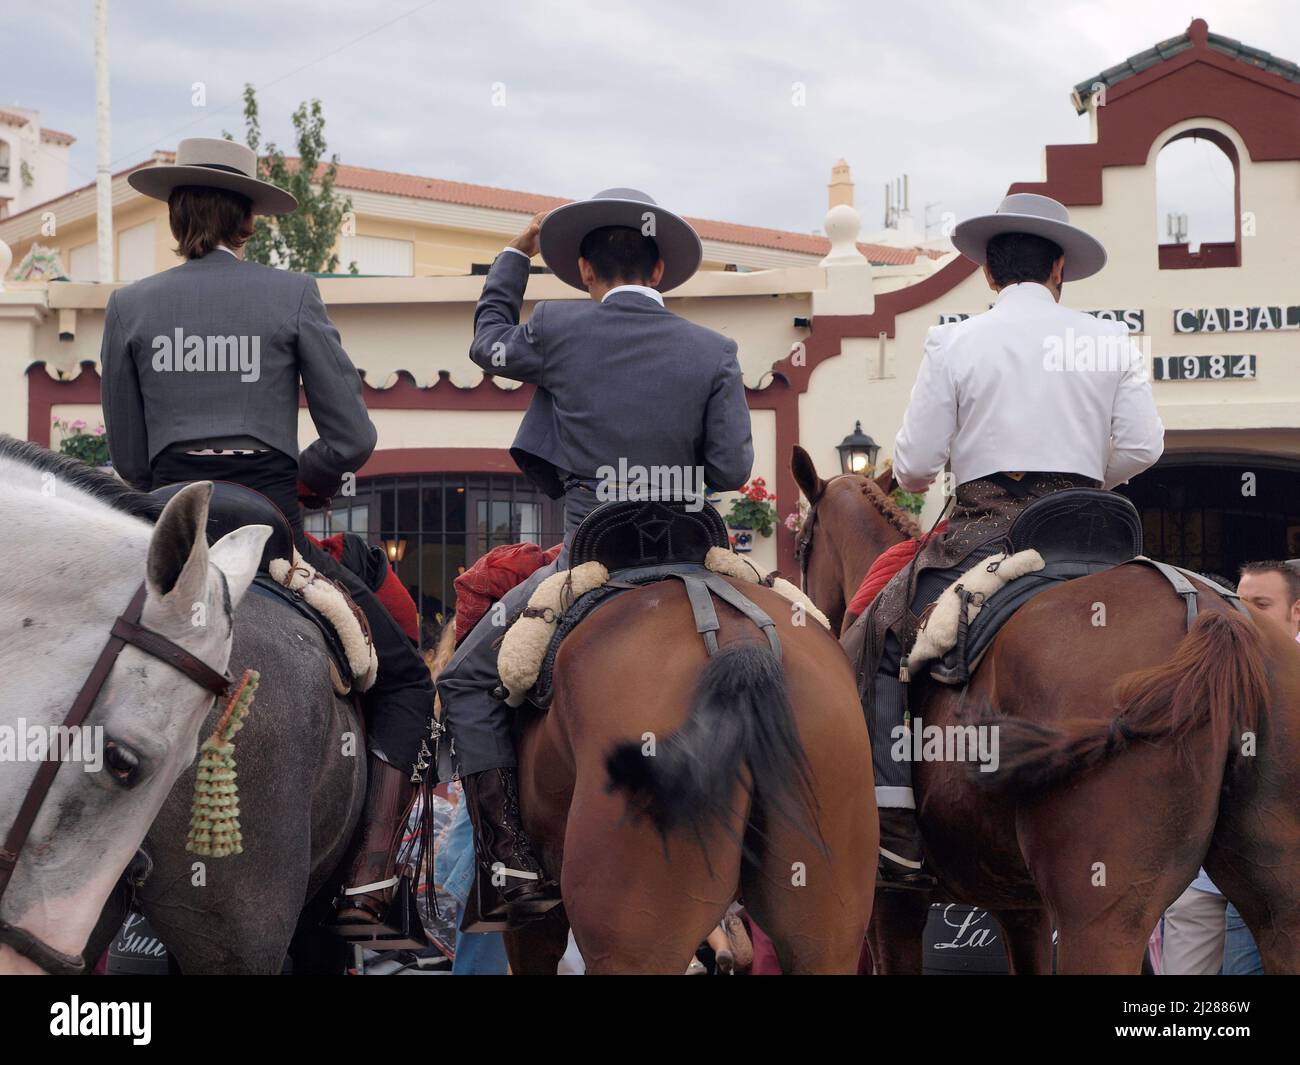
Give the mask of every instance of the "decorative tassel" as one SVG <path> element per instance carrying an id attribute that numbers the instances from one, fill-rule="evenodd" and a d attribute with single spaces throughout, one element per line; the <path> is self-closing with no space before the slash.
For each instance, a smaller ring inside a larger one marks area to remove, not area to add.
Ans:
<path id="1" fill-rule="evenodd" d="M 242 728 L 251 706 L 261 675 L 252 669 L 245 671 L 239 684 L 231 695 L 214 731 L 201 746 L 189 833 L 186 845 L 187 851 L 206 857 L 223 857 L 242 853 L 242 835 L 240 829 L 233 737 Z"/>

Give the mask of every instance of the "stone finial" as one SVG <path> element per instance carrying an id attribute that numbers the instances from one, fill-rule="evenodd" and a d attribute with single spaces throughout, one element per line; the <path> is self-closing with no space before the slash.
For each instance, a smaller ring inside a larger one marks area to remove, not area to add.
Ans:
<path id="1" fill-rule="evenodd" d="M 828 207 L 833 208 L 842 204 L 852 207 L 854 203 L 854 187 L 849 166 L 845 160 L 841 158 L 834 165 L 832 169 L 831 180 L 828 186 Z"/>
<path id="2" fill-rule="evenodd" d="M 859 212 L 851 204 L 841 203 L 830 206 L 822 225 L 831 245 L 828 255 L 821 260 L 819 265 L 861 264 L 868 262 L 857 246 L 857 239 L 861 226 L 861 218 Z"/>

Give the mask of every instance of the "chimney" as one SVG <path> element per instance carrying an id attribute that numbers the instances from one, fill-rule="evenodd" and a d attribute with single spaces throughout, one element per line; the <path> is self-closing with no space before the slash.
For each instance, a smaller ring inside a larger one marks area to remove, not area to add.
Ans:
<path id="1" fill-rule="evenodd" d="M 842 204 L 852 207 L 854 203 L 854 189 L 849 166 L 845 160 L 841 158 L 834 165 L 832 169 L 831 180 L 828 186 L 828 208 L 833 208 Z"/>

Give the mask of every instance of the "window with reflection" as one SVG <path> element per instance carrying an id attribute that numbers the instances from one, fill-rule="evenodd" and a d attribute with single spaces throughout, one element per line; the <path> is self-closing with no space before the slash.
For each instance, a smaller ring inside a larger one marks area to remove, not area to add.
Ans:
<path id="1" fill-rule="evenodd" d="M 493 547 L 524 541 L 548 547 L 561 541 L 563 534 L 562 506 L 531 486 L 522 476 L 450 473 L 359 478 L 354 496 L 336 498 L 328 511 L 305 514 L 305 530 L 318 539 L 342 532 L 355 533 L 384 549 L 394 569 L 416 601 L 424 626 L 436 625 L 455 608 L 454 578 Z"/>

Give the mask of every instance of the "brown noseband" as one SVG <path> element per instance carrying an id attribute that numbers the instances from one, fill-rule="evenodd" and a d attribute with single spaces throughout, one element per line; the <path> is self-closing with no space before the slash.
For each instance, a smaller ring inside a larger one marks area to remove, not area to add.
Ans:
<path id="1" fill-rule="evenodd" d="M 85 722 L 121 651 L 130 644 L 171 666 L 215 696 L 226 696 L 231 684 L 230 678 L 216 671 L 186 650 L 160 634 L 140 625 L 139 621 L 146 596 L 146 586 L 142 583 L 124 613 L 115 620 L 111 633 L 62 724 L 65 729 L 78 728 Z M 47 758 L 40 766 L 0 850 L 0 900 L 7 888 L 22 850 L 62 762 L 60 758 L 51 758 Z M 62 953 L 29 933 L 0 919 L 0 941 L 53 975 L 74 975 L 85 971 L 85 961 L 81 956 Z"/>

